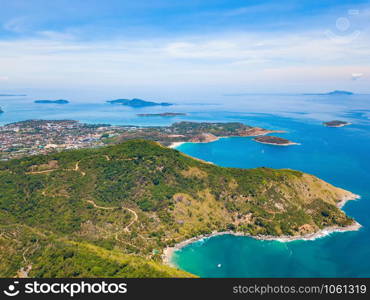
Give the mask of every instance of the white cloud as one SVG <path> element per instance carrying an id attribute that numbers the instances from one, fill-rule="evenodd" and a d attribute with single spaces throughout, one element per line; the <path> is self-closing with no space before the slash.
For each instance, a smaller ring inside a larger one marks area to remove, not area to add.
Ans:
<path id="1" fill-rule="evenodd" d="M 230 16 L 230 17 L 242 15 L 257 15 L 257 16 L 261 14 L 269 13 L 272 11 L 276 12 L 277 11 L 287 11 L 291 10 L 294 6 L 291 4 L 286 4 L 282 5 L 279 3 L 268 3 L 270 4 L 252 5 L 253 6 L 239 7 L 240 8 L 230 10 L 223 13 L 226 16 Z"/>
<path id="2" fill-rule="evenodd" d="M 361 78 L 362 76 L 363 78 L 363 73 L 352 73 L 351 78 L 353 79 L 351 80 L 356 80 Z"/>
<path id="3" fill-rule="evenodd" d="M 9 79 L 8 77 L 4 76 L 0 76 L 0 81 L 5 81 Z"/>
<path id="4" fill-rule="evenodd" d="M 58 32 L 54 31 L 46 30 L 48 31 L 40 31 L 36 33 L 43 38 L 49 39 L 52 40 L 71 40 L 75 38 L 75 36 L 69 33 Z"/>
<path id="5" fill-rule="evenodd" d="M 338 46 L 320 32 L 308 32 L 297 35 L 288 34 L 275 36 L 266 34 L 249 34 L 185 37 L 181 39 L 177 38 L 142 40 L 113 39 L 104 41 L 78 41 L 73 35 L 49 31 L 39 33 L 39 39 L 24 39 L 0 41 L 0 61 L 1 71 L 11 77 L 18 85 L 49 86 L 53 87 L 106 86 L 112 87 L 121 86 L 179 86 L 210 85 L 226 87 L 233 86 L 259 85 L 263 88 L 274 85 L 285 86 L 290 84 L 303 85 L 308 82 L 324 85 L 340 85 L 341 81 L 348 80 L 348 74 L 352 74 L 354 69 L 358 73 L 366 74 L 370 72 L 369 56 L 370 40 L 365 34 L 354 42 Z"/>

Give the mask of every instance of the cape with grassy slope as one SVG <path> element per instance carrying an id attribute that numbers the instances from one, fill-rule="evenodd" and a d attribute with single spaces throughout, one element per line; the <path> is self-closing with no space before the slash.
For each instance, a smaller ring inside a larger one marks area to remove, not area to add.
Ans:
<path id="1" fill-rule="evenodd" d="M 246 169 L 225 168 L 205 163 L 153 142 L 141 140 L 132 140 L 121 144 L 94 149 L 84 149 L 15 159 L 0 163 L 0 277 L 189 277 L 193 275 L 162 264 L 163 249 L 190 238 L 218 231 L 242 232 L 254 236 L 300 236 L 334 226 L 345 228 L 354 224 L 354 220 L 346 215 L 338 206 L 341 201 L 353 197 L 352 193 L 333 186 L 311 175 L 291 170 L 277 170 L 268 168 Z"/>

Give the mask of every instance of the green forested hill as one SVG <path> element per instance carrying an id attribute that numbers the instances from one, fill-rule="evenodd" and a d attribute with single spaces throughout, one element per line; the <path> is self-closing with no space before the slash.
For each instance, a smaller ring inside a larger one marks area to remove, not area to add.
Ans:
<path id="1" fill-rule="evenodd" d="M 328 226 L 346 226 L 354 223 L 335 204 L 344 197 L 351 197 L 350 193 L 332 186 L 310 175 L 290 170 L 276 170 L 264 168 L 246 170 L 225 168 L 201 162 L 153 142 L 136 140 L 98 149 L 75 150 L 42 156 L 35 156 L 0 163 L 0 276 L 28 275 L 38 277 L 172 277 L 191 276 L 191 274 L 161 264 L 161 255 L 164 248 L 194 236 L 215 231 L 233 230 L 255 235 L 300 235 L 317 231 Z"/>

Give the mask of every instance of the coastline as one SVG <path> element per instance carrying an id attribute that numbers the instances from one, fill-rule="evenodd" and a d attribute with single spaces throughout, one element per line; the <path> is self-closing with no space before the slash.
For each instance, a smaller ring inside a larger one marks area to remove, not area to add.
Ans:
<path id="1" fill-rule="evenodd" d="M 203 143 L 209 143 L 217 141 L 224 138 L 243 137 L 259 137 L 267 135 L 273 133 L 284 133 L 287 131 L 277 130 L 260 130 L 260 128 L 256 128 L 259 130 L 254 130 L 250 135 L 220 136 L 215 136 L 209 139 L 207 139 L 203 141 L 189 141 L 173 142 L 167 147 L 174 149 L 175 149 L 183 144 L 188 143 L 196 143 L 194 144 Z M 272 145 L 283 146 L 298 145 L 302 145 L 299 143 L 292 142 L 285 144 L 279 144 L 263 142 L 260 142 L 254 139 L 251 139 L 254 141 L 259 143 Z"/>
<path id="2" fill-rule="evenodd" d="M 299 236 L 285 236 L 287 235 L 277 236 L 261 235 L 253 236 L 249 234 L 242 232 L 225 231 L 219 232 L 215 231 L 209 234 L 200 235 L 183 241 L 179 243 L 172 247 L 167 247 L 163 250 L 162 259 L 163 263 L 172 267 L 178 267 L 172 261 L 173 254 L 177 251 L 186 246 L 190 244 L 200 240 L 222 235 L 228 235 L 241 236 L 253 238 L 258 240 L 267 241 L 276 241 L 284 243 L 286 242 L 301 241 L 311 241 L 328 236 L 333 233 L 338 232 L 357 231 L 363 226 L 356 221 L 350 225 L 345 227 L 337 226 L 333 226 L 327 227 L 318 231 L 317 232 Z M 360 199 L 361 197 L 358 195 L 352 193 L 347 196 L 343 197 L 337 204 L 337 208 L 342 208 L 348 201 Z"/>
<path id="3" fill-rule="evenodd" d="M 347 197 L 345 196 L 337 203 L 337 207 L 341 209 L 342 208 L 343 208 L 345 204 L 349 201 L 353 201 L 356 200 L 361 199 L 361 196 L 356 194 L 350 193 Z"/>

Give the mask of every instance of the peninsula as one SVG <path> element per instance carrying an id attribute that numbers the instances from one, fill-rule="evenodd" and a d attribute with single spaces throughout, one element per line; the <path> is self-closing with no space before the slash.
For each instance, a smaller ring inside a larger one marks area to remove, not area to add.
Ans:
<path id="1" fill-rule="evenodd" d="M 260 143 L 272 145 L 281 146 L 297 145 L 297 143 L 291 141 L 286 139 L 274 136 L 261 136 L 259 137 L 255 137 L 253 140 Z"/>
<path id="2" fill-rule="evenodd" d="M 34 103 L 43 104 L 68 104 L 69 102 L 68 100 L 60 99 L 58 100 L 35 100 Z"/>
<path id="3" fill-rule="evenodd" d="M 119 99 L 106 101 L 107 103 L 114 104 L 118 104 L 128 106 L 135 108 L 138 108 L 152 106 L 169 106 L 173 105 L 172 103 L 162 102 L 154 102 L 142 100 L 142 99 L 135 98 L 130 100 L 128 99 Z"/>
<path id="4" fill-rule="evenodd" d="M 223 123 L 219 122 L 195 122 L 182 121 L 173 124 L 167 127 L 147 127 L 137 131 L 135 130 L 126 131 L 115 139 L 115 142 L 121 142 L 125 140 L 141 137 L 142 138 L 157 141 L 166 146 L 173 147 L 185 142 L 204 143 L 212 142 L 224 137 L 247 137 L 260 136 L 272 133 L 280 133 L 284 131 L 276 130 L 268 130 L 263 128 L 255 127 L 236 122 Z"/>
<path id="5" fill-rule="evenodd" d="M 225 168 L 205 163 L 151 141 L 132 140 L 118 144 L 100 148 L 72 150 L 0 162 L 0 244 L 1 248 L 0 277 L 137 277 L 192 277 L 189 273 L 164 265 L 162 259 L 167 250 L 179 243 L 215 233 L 221 234 L 227 232 L 252 236 L 257 238 L 276 239 L 286 238 L 297 239 L 331 230 L 356 230 L 361 226 L 338 207 L 345 201 L 356 198 L 354 194 L 331 185 L 313 176 L 298 171 L 266 168 L 247 169 Z"/>
<path id="6" fill-rule="evenodd" d="M 351 123 L 344 121 L 336 120 L 331 121 L 322 123 L 325 125 L 323 126 L 330 127 L 342 127 L 346 126 L 351 125 Z"/>

